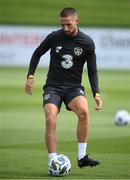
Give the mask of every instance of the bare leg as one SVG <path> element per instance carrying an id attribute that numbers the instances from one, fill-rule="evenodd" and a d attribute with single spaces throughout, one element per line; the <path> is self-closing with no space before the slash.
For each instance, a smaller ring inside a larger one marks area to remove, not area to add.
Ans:
<path id="1" fill-rule="evenodd" d="M 45 115 L 46 121 L 45 139 L 46 145 L 48 152 L 48 153 L 52 153 L 56 152 L 56 131 L 55 133 L 56 129 L 56 124 L 57 116 L 59 111 L 57 107 L 53 104 L 49 103 L 45 105 L 44 108 Z"/>
<path id="2" fill-rule="evenodd" d="M 88 139 L 88 125 L 89 117 L 88 104 L 86 98 L 82 96 L 77 96 L 79 97 L 75 97 L 69 104 L 69 107 L 77 114 L 78 118 L 77 131 L 78 147 L 78 166 L 81 168 L 86 166 L 90 166 L 92 167 L 97 165 L 101 163 L 100 162 L 91 158 L 86 155 L 86 147 L 87 143 L 86 143 Z"/>
<path id="3" fill-rule="evenodd" d="M 89 117 L 88 104 L 86 98 L 83 96 L 78 96 L 74 98 L 69 104 L 69 106 L 71 109 L 72 110 L 76 113 L 78 117 L 77 132 L 77 139 L 79 143 L 85 143 L 87 141 L 88 137 L 88 125 Z"/>

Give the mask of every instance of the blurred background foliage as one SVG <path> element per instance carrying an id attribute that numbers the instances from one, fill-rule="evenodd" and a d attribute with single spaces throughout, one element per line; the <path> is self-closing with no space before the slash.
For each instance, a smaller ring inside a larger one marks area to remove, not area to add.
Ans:
<path id="1" fill-rule="evenodd" d="M 59 25 L 59 20 L 58 22 L 59 14 L 60 10 L 65 7 L 71 6 L 77 9 L 78 13 L 79 13 L 80 23 L 81 26 L 85 26 L 108 27 L 130 27 L 130 0 L 80 0 L 68 0 L 70 1 L 64 0 L 48 0 L 50 1 L 44 0 L 0 0 L 0 24 L 12 24 L 33 25 Z"/>

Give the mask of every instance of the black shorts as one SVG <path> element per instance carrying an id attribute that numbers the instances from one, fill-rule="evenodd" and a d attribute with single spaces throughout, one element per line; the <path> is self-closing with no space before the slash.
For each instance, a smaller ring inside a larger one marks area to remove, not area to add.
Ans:
<path id="1" fill-rule="evenodd" d="M 58 107 L 59 111 L 60 109 L 63 101 L 64 103 L 65 104 L 67 109 L 70 110 L 68 106 L 68 105 L 71 101 L 74 98 L 78 96 L 85 96 L 84 87 L 80 85 L 69 86 L 57 85 L 46 85 L 44 86 L 43 87 L 44 92 L 43 97 L 43 106 L 48 103 L 50 103 L 54 104 Z"/>

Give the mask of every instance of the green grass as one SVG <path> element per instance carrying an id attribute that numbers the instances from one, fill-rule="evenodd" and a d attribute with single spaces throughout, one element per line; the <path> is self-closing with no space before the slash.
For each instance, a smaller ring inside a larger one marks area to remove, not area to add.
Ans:
<path id="1" fill-rule="evenodd" d="M 125 109 L 130 111 L 130 77 L 129 79 L 130 72 L 128 71 L 100 70 L 99 73 L 102 98 L 103 98 L 103 108 L 100 113 L 94 110 L 94 102 L 87 79 L 86 70 L 84 73 L 83 80 L 83 84 L 87 88 L 86 93 L 88 97 L 91 116 L 88 148 L 88 152 L 95 158 L 99 159 L 101 161 L 101 165 L 95 168 L 91 168 L 79 169 L 76 162 L 77 154 L 76 129 L 76 124 L 77 122 L 76 117 L 73 113 L 66 110 L 63 105 L 58 118 L 57 136 L 58 138 L 58 152 L 65 154 L 71 159 L 72 167 L 70 174 L 64 177 L 64 179 L 130 179 L 130 125 L 122 127 L 118 127 L 114 125 L 113 117 L 118 109 Z M 42 110 L 42 86 L 45 81 L 47 70 L 39 68 L 36 73 L 35 80 L 35 86 L 33 90 L 33 95 L 31 96 L 26 95 L 24 91 L 24 87 L 26 76 L 27 68 L 15 68 L 1 67 L 0 70 L 0 179 L 53 179 L 47 176 L 48 169 L 47 168 L 47 162 L 48 160 L 46 148 L 44 142 L 44 132 L 45 128 L 44 125 L 45 121 Z M 62 180 L 63 178 L 57 178 Z"/>
<path id="2" fill-rule="evenodd" d="M 81 0 L 83 1 L 77 0 L 68 0 L 70 1 L 62 0 L 52 0 L 48 1 L 44 0 L 0 0 L 0 23 L 3 24 L 18 24 L 33 25 L 31 24 L 38 25 L 59 25 L 59 13 L 61 9 L 67 6 L 71 6 L 77 9 L 78 13 L 79 11 L 80 22 L 82 26 L 105 26 L 110 27 L 108 26 L 115 27 L 130 27 L 130 19 L 129 21 L 130 13 L 130 0 Z"/>

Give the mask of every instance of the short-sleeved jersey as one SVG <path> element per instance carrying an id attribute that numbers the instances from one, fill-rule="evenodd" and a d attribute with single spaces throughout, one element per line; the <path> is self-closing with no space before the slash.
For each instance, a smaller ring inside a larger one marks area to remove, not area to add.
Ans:
<path id="1" fill-rule="evenodd" d="M 79 30 L 77 34 L 77 35 L 72 37 L 65 34 L 62 29 L 60 29 L 49 34 L 45 39 L 35 51 L 33 54 L 30 64 L 28 75 L 33 75 L 39 61 L 40 57 L 44 54 L 50 49 L 50 61 L 49 70 L 47 76 L 46 84 L 60 84 L 64 85 L 73 84 L 81 84 L 82 80 L 83 68 L 86 61 L 87 61 L 88 73 L 89 78 L 93 94 L 94 95 L 96 94 L 95 93 L 99 92 L 98 85 L 97 68 L 96 63 L 95 46 L 93 41 L 90 37 Z"/>

